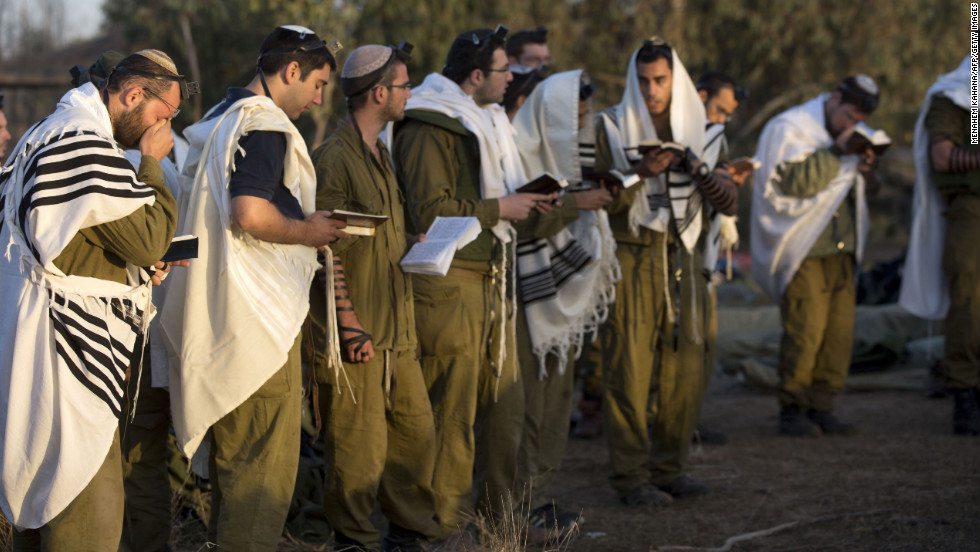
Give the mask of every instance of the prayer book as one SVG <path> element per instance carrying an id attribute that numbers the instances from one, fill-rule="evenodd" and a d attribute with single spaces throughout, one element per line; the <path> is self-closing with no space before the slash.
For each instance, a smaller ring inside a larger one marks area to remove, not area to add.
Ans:
<path id="1" fill-rule="evenodd" d="M 603 182 L 612 192 L 612 189 L 623 189 L 630 188 L 641 180 L 640 176 L 636 174 L 626 175 L 617 170 L 613 169 L 608 171 L 596 172 L 591 175 L 590 179 L 595 182 Z"/>
<path id="2" fill-rule="evenodd" d="M 444 276 L 446 275 L 456 251 L 462 248 L 477 238 L 482 229 L 477 217 L 437 217 L 425 234 L 425 241 L 414 244 L 400 262 L 402 269 L 406 272 Z"/>
<path id="3" fill-rule="evenodd" d="M 347 225 L 343 231 L 353 236 L 375 236 L 376 228 L 388 220 L 388 216 L 371 215 L 340 210 L 333 210 L 328 218 L 344 221 Z"/>
<path id="4" fill-rule="evenodd" d="M 860 122 L 854 127 L 854 131 L 848 140 L 845 148 L 848 153 L 862 153 L 869 149 L 873 150 L 876 156 L 880 156 L 891 146 L 892 142 L 889 136 L 882 130 L 874 130 Z"/>
<path id="5" fill-rule="evenodd" d="M 636 147 L 630 148 L 624 148 L 628 151 L 634 150 L 641 156 L 645 155 L 647 152 L 655 150 L 669 150 L 680 156 L 686 156 L 687 147 L 681 144 L 673 142 L 667 142 L 659 140 L 643 140 Z"/>
<path id="6" fill-rule="evenodd" d="M 761 167 L 761 161 L 748 157 L 741 157 L 728 162 L 729 168 L 734 172 L 753 172 Z"/>
<path id="7" fill-rule="evenodd" d="M 555 176 L 546 172 L 515 190 L 516 193 L 522 193 L 549 194 L 560 191 L 569 185 L 567 180 L 560 176 Z"/>
<path id="8" fill-rule="evenodd" d="M 198 237 L 190 235 L 183 235 L 185 236 L 174 237 L 166 252 L 160 260 L 166 262 L 193 259 L 198 257 L 198 246 L 199 242 Z"/>

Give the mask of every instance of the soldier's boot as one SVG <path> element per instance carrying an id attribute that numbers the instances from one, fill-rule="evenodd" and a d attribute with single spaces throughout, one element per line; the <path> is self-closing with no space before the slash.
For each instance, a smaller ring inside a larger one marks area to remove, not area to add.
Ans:
<path id="1" fill-rule="evenodd" d="M 978 407 L 978 393 L 972 389 L 951 389 L 954 401 L 953 414 L 953 433 L 957 435 L 969 435 L 973 436 L 980 435 L 980 407 Z"/>

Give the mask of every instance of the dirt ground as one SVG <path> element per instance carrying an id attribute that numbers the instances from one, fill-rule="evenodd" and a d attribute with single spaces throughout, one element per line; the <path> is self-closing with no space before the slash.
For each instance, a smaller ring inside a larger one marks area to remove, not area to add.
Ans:
<path id="1" fill-rule="evenodd" d="M 859 424 L 860 434 L 848 437 L 786 438 L 776 435 L 777 409 L 775 398 L 723 374 L 714 375 L 704 406 L 703 424 L 728 433 L 728 445 L 693 447 L 690 475 L 713 486 L 713 494 L 676 502 L 665 508 L 633 508 L 620 505 L 607 480 L 608 455 L 604 439 L 570 441 L 554 499 L 563 508 L 582 511 L 587 520 L 568 550 L 598 552 L 677 550 L 684 546 L 702 549 L 722 546 L 728 538 L 797 521 L 796 526 L 732 545 L 734 551 L 980 551 L 980 439 L 951 436 L 951 399 L 927 398 L 924 392 L 874 392 L 842 394 L 834 406 L 842 419 Z"/>

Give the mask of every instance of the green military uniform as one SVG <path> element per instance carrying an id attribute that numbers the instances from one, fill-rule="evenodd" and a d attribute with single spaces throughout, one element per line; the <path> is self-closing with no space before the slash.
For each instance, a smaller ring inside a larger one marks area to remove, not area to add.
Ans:
<path id="1" fill-rule="evenodd" d="M 523 381 L 524 401 L 524 419 L 517 468 L 517 491 L 530 498 L 522 505 L 531 510 L 554 502 L 547 492 L 559 469 L 568 438 L 574 387 L 574 364 L 573 351 L 569 351 L 565 374 L 559 374 L 558 359 L 551 353 L 546 358 L 546 377 L 539 377 L 539 361 L 534 354 L 522 301 L 518 292 L 516 332 L 518 361 Z M 578 218 L 578 208 L 575 194 L 562 197 L 562 205 L 545 214 L 533 211 L 526 221 L 515 223 L 520 238 L 537 239 L 551 237 Z"/>
<path id="2" fill-rule="evenodd" d="M 172 239 L 176 225 L 176 202 L 164 184 L 162 172 L 156 158 L 143 155 L 137 175 L 138 180 L 152 187 L 157 194 L 155 203 L 141 208 L 124 218 L 80 230 L 53 262 L 67 275 L 83 276 L 123 283 L 127 283 L 126 262 L 141 266 L 150 266 L 160 258 Z M 120 543 L 111 541 L 122 532 L 124 500 L 123 475 L 123 460 L 120 453 L 120 441 L 118 433 L 102 466 L 82 493 L 64 510 L 50 522 L 39 529 L 14 532 L 14 551 L 42 550 L 58 550 L 78 550 L 90 545 L 94 549 L 114 550 Z M 118 523 L 119 531 L 107 534 L 94 530 Z M 120 419 L 120 426 L 125 433 L 127 420 Z M 149 380 L 148 366 L 144 366 L 144 379 Z M 136 374 L 130 371 L 130 382 Z"/>
<path id="3" fill-rule="evenodd" d="M 646 483 L 664 487 L 685 474 L 691 440 L 697 423 L 704 380 L 703 310 L 705 306 L 705 285 L 701 248 L 696 246 L 691 254 L 671 235 L 640 228 L 637 236 L 630 234 L 628 213 L 633 201 L 646 201 L 641 192 L 644 187 L 638 185 L 621 191 L 606 208 L 617 245 L 617 256 L 623 277 L 616 287 L 616 301 L 600 334 L 603 353 L 604 427 L 610 448 L 611 484 L 622 497 Z M 614 169 L 605 125 L 597 122 L 596 171 Z M 671 303 L 667 304 L 665 290 L 670 293 Z M 679 314 L 676 325 L 670 317 Z M 679 273 L 679 279 L 666 277 Z"/>
<path id="4" fill-rule="evenodd" d="M 406 119 L 395 134 L 393 152 L 399 179 L 406 192 L 409 227 L 413 232 L 424 232 L 437 216 L 476 216 L 484 229 L 474 241 L 456 253 L 447 277 L 419 275 L 413 279 L 416 318 L 422 355 L 421 364 L 435 419 L 437 457 L 433 484 L 437 514 L 445 534 L 465 526 L 472 498 L 474 466 L 479 492 L 478 509 L 499 521 L 513 487 L 523 414 L 522 381 L 518 378 L 516 347 L 512 328 L 514 312 L 513 298 L 509 296 L 501 303 L 499 292 L 502 275 L 498 269 L 507 257 L 507 271 L 512 270 L 511 248 L 502 246 L 489 230 L 498 222 L 499 210 L 497 199 L 481 199 L 479 146 L 477 139 L 456 120 L 434 112 L 408 109 Z M 499 364 L 501 339 L 505 340 L 504 360 Z"/>
<path id="5" fill-rule="evenodd" d="M 278 544 L 287 515 L 294 488 L 297 468 L 296 458 L 300 445 L 301 405 L 303 390 L 301 371 L 301 340 L 298 334 L 283 366 L 241 404 L 212 425 L 209 432 L 213 438 L 209 464 L 209 473 L 212 485 L 210 520 L 208 524 L 208 540 L 227 550 L 244 551 L 273 550 Z"/>
<path id="6" fill-rule="evenodd" d="M 367 363 L 343 363 L 346 374 L 338 379 L 327 365 L 325 317 L 326 296 L 323 282 L 317 277 L 311 287 L 311 316 L 320 406 L 325 426 L 325 482 L 324 505 L 331 527 L 344 539 L 351 540 L 366 548 L 379 548 L 379 534 L 369 518 L 378 499 L 388 522 L 434 539 L 438 534 L 431 485 L 435 454 L 435 433 L 431 408 L 416 351 L 417 343 L 411 279 L 397 264 L 407 249 L 403 199 L 386 148 L 378 141 L 382 163 L 366 150 L 359 135 L 347 121 L 340 121 L 338 130 L 312 155 L 318 181 L 317 210 L 344 210 L 391 217 L 376 230 L 375 236 L 346 238 L 330 246 L 342 263 L 347 290 L 361 326 L 371 335 L 375 357 Z M 386 360 L 394 367 L 392 408 L 386 408 L 385 377 Z M 348 379 L 353 390 L 353 397 L 347 387 Z"/>
<path id="7" fill-rule="evenodd" d="M 947 224 L 943 253 L 943 270 L 949 278 L 950 305 L 945 322 L 945 344 L 944 365 L 948 386 L 952 389 L 980 389 L 980 241 L 974 238 L 980 235 L 980 170 L 958 173 L 933 173 L 934 181 L 946 201 L 947 208 L 944 214 Z M 934 97 L 924 123 L 930 137 L 946 136 L 957 146 L 972 152 L 980 151 L 980 145 L 969 143 L 970 127 L 969 112 L 945 97 Z"/>
<path id="8" fill-rule="evenodd" d="M 120 438 L 122 450 L 123 482 L 126 497 L 122 539 L 119 552 L 164 552 L 167 548 L 171 530 L 172 512 L 172 497 L 168 467 L 169 456 L 168 443 L 170 420 L 169 392 L 165 389 L 152 387 L 150 356 L 147 346 L 143 359 L 143 375 L 139 379 L 131 377 L 127 386 L 127 393 L 130 398 L 138 391 L 138 400 L 132 420 L 126 412 L 120 422 Z"/>
<path id="9" fill-rule="evenodd" d="M 848 372 L 852 348 L 855 301 L 855 272 L 856 231 L 854 198 L 848 194 L 812 247 L 784 292 L 780 302 L 783 333 L 780 348 L 780 385 L 778 393 L 781 406 L 792 406 L 824 412 L 832 410 L 832 399 L 842 388 Z M 778 169 L 780 188 L 785 195 L 793 197 L 810 197 L 823 190 L 838 173 L 840 150 L 835 147 L 817 150 L 802 161 L 786 164 Z"/>

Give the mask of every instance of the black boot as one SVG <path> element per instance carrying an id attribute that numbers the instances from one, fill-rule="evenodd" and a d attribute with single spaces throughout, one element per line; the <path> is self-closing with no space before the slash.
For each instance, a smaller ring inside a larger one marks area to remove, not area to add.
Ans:
<path id="1" fill-rule="evenodd" d="M 822 433 L 826 435 L 851 435 L 856 433 L 857 429 L 854 425 L 841 421 L 829 412 L 826 412 L 810 409 L 806 413 L 807 418 L 819 427 Z"/>
<path id="2" fill-rule="evenodd" d="M 423 534 L 410 530 L 393 523 L 389 523 L 388 533 L 384 536 L 382 544 L 382 552 L 427 552 L 432 549 Z"/>
<path id="3" fill-rule="evenodd" d="M 804 416 L 798 405 L 788 405 L 781 408 L 779 416 L 779 434 L 783 436 L 819 436 L 821 432 L 820 428 Z"/>
<path id="4" fill-rule="evenodd" d="M 957 435 L 980 435 L 980 407 L 978 407 L 978 391 L 971 389 L 952 389 L 950 390 L 954 400 L 953 417 L 953 433 Z"/>

